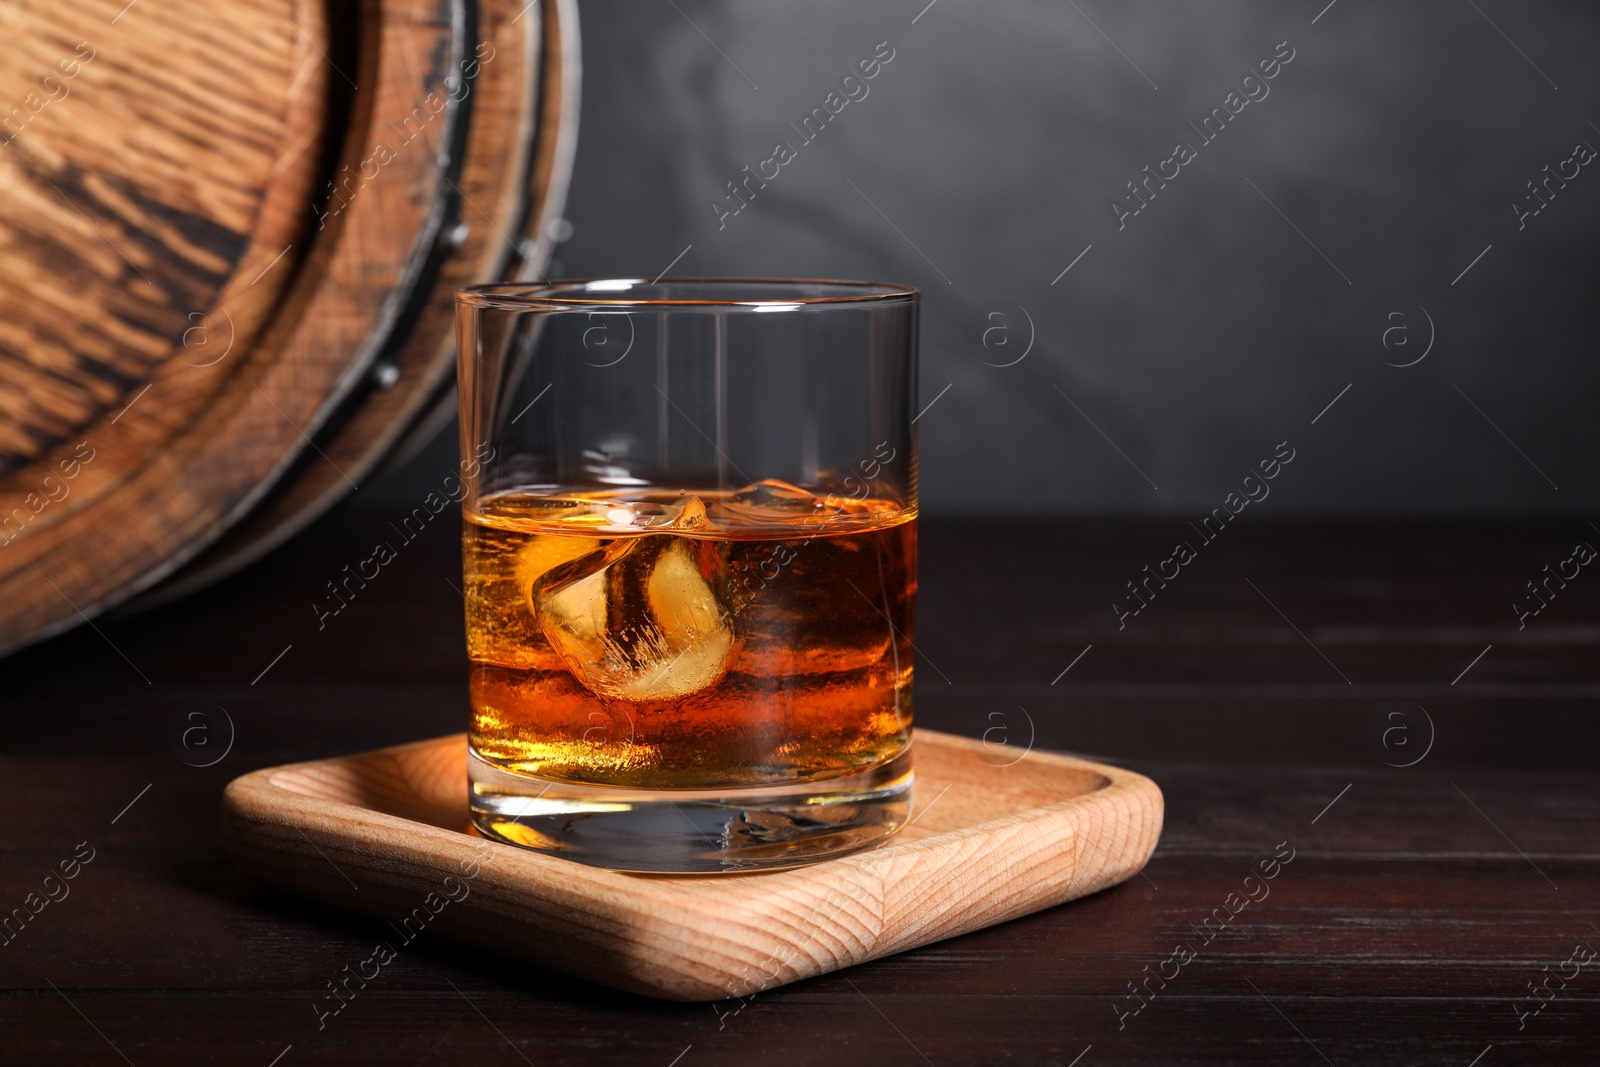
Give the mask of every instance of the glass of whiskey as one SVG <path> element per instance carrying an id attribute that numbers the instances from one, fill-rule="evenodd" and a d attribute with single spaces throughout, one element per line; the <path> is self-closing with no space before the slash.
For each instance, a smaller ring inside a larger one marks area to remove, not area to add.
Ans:
<path id="1" fill-rule="evenodd" d="M 799 865 L 872 846 L 901 827 L 910 805 L 917 475 L 915 417 L 918 291 L 902 286 L 855 282 L 743 279 L 604 280 L 472 286 L 457 293 L 464 526 L 463 565 L 471 708 L 468 763 L 471 819 L 482 834 L 588 864 L 635 872 L 714 873 Z"/>

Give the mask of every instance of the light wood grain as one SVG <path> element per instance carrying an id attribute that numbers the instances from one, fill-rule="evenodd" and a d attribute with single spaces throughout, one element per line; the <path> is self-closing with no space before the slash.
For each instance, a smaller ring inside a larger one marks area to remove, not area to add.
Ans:
<path id="1" fill-rule="evenodd" d="M 117 19 L 122 4 L 109 0 L 28 0 L 0 7 L 0 106 L 7 122 L 0 141 L 0 401 L 0 513 L 14 521 L 1 540 L 37 537 L 115 488 L 228 387 L 232 367 L 215 365 L 222 351 L 248 352 L 289 284 L 299 254 L 291 247 L 276 273 L 257 279 L 262 268 L 291 245 L 302 246 L 317 169 L 317 149 L 328 119 L 324 63 L 316 49 L 328 47 L 321 5 L 249 1 L 224 9 L 191 0 L 155 0 Z M 67 485 L 67 494 L 26 519 L 14 510 L 63 481 L 59 464 L 85 441 L 95 455 Z M 134 403 L 147 390 L 161 397 L 161 404 Z"/>
<path id="2" fill-rule="evenodd" d="M 355 756 L 260 770 L 233 781 L 223 796 L 223 829 L 229 851 L 242 868 L 306 894 L 395 919 L 425 907 L 428 928 L 621 989 L 673 1000 L 712 1000 L 748 994 L 1006 921 L 1114 885 L 1140 870 L 1155 847 L 1164 815 L 1161 791 L 1146 777 L 1114 767 L 1037 751 L 1016 757 L 969 739 L 923 730 L 915 734 L 916 800 L 909 825 L 882 847 L 807 867 L 764 873 L 692 877 L 631 875 L 588 867 L 468 834 L 464 736 L 448 737 Z"/>

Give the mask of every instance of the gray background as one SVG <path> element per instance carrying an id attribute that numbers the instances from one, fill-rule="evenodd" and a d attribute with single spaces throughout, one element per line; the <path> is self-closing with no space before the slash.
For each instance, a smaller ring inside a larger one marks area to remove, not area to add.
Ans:
<path id="1" fill-rule="evenodd" d="M 587 0 L 582 5 L 585 73 L 582 130 L 569 212 L 573 232 L 551 274 L 655 276 L 688 247 L 671 273 L 873 278 L 923 289 L 922 404 L 922 495 L 926 512 L 1207 513 L 1285 439 L 1297 453 L 1257 512 L 1409 514 L 1593 513 L 1597 508 L 1596 225 L 1600 218 L 1600 159 L 1586 167 L 1521 231 L 1512 204 L 1582 140 L 1598 147 L 1600 9 L 1576 4 L 1474 2 L 1114 3 L 1107 0 L 770 3 L 693 0 Z M 894 58 L 809 146 L 790 129 L 883 40 Z M 1285 40 L 1296 56 L 1210 145 L 1188 125 L 1197 123 Z M 1121 230 L 1109 203 L 1144 166 L 1167 158 L 1181 139 L 1199 155 Z M 721 228 L 708 203 L 785 140 L 799 156 Z M 453 430 L 367 497 L 407 501 L 453 461 Z"/>

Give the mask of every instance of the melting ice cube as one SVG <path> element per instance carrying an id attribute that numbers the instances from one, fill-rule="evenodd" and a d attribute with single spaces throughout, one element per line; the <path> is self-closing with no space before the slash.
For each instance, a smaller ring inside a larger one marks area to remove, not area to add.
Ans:
<path id="1" fill-rule="evenodd" d="M 674 699 L 699 691 L 722 678 L 735 644 L 730 615 L 715 590 L 723 566 L 717 543 L 672 536 L 627 537 L 556 568 L 532 584 L 530 599 L 542 632 L 581 682 L 600 696 L 633 701 Z M 703 506 L 699 506 L 699 524 L 705 523 Z"/>
<path id="2" fill-rule="evenodd" d="M 666 528 L 684 530 L 698 530 L 707 528 L 709 524 L 706 507 L 699 497 L 691 495 L 678 504 L 664 506 L 663 517 L 659 525 Z M 658 523 L 652 522 L 652 529 L 656 528 Z"/>
<path id="3" fill-rule="evenodd" d="M 822 500 L 805 489 L 777 479 L 765 479 L 730 494 L 720 505 L 730 513 L 743 520 L 765 523 L 792 524 L 811 517 Z"/>

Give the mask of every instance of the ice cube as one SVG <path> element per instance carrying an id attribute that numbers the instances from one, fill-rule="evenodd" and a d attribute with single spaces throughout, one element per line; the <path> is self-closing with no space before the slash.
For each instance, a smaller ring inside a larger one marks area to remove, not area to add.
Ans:
<path id="1" fill-rule="evenodd" d="M 706 529 L 710 524 L 704 503 L 696 496 L 689 496 L 673 511 L 666 525 L 673 529 L 690 530 Z"/>
<path id="2" fill-rule="evenodd" d="M 524 597 L 530 597 L 532 585 L 555 568 L 594 552 L 601 543 L 597 538 L 572 536 L 540 536 L 536 535 L 517 552 L 514 575 Z"/>
<path id="3" fill-rule="evenodd" d="M 686 495 L 674 502 L 650 500 L 612 506 L 605 511 L 606 525 L 612 527 L 629 527 L 651 531 L 700 530 L 710 526 L 705 504 L 698 496 Z"/>
<path id="4" fill-rule="evenodd" d="M 721 679 L 735 646 L 731 612 L 725 608 L 713 584 L 720 584 L 718 545 L 681 537 L 653 535 L 626 538 L 551 570 L 530 589 L 530 600 L 542 632 L 581 682 L 602 697 L 635 701 L 676 699 L 704 689 Z"/>
<path id="5" fill-rule="evenodd" d="M 808 506 L 816 497 L 807 490 L 778 479 L 765 479 L 736 491 L 727 498 L 730 503 L 758 506 L 763 506 L 802 503 Z"/>
<path id="6" fill-rule="evenodd" d="M 721 502 L 721 506 L 734 516 L 747 521 L 789 524 L 801 521 L 813 515 L 822 499 L 802 488 L 777 479 L 765 479 L 732 493 Z"/>
<path id="7" fill-rule="evenodd" d="M 488 536 L 475 524 L 469 527 L 465 569 L 468 649 L 473 661 L 526 670 L 561 670 L 564 664 L 541 637 L 534 615 L 523 605 L 531 603 L 531 587 L 550 570 L 593 552 L 603 543 L 597 538 L 581 536 L 534 534 L 520 544 L 498 531 Z"/>

